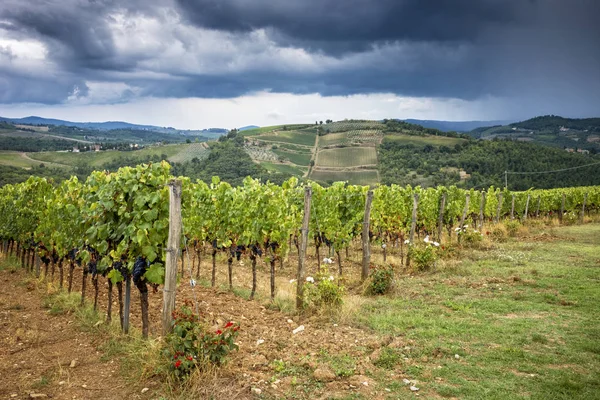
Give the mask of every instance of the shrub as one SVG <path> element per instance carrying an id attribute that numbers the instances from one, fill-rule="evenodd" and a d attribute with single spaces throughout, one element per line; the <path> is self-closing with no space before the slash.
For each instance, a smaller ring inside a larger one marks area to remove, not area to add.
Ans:
<path id="1" fill-rule="evenodd" d="M 410 244 L 407 255 L 418 271 L 424 271 L 428 270 L 434 266 L 438 258 L 438 247 L 432 243 L 427 241 L 425 245 L 415 244 Z"/>
<path id="2" fill-rule="evenodd" d="M 173 320 L 172 331 L 165 339 L 165 346 L 163 352 L 167 362 L 169 371 L 179 378 L 187 377 L 195 369 L 203 369 L 210 365 L 220 365 L 224 364 L 229 353 L 239 347 L 234 343 L 241 326 L 231 321 L 226 323 L 222 328 L 215 331 L 205 326 L 193 312 L 187 303 L 173 313 Z"/>
<path id="3" fill-rule="evenodd" d="M 339 309 L 343 303 L 343 296 L 345 292 L 344 286 L 333 276 L 329 275 L 328 271 L 325 267 L 314 277 L 307 277 L 304 289 L 304 307 L 307 309 L 322 309 L 326 310 Z"/>
<path id="4" fill-rule="evenodd" d="M 367 288 L 367 294 L 376 295 L 386 294 L 391 290 L 393 286 L 394 272 L 391 266 L 380 266 L 372 265 L 371 268 L 370 279 Z"/>
<path id="5" fill-rule="evenodd" d="M 513 237 L 517 236 L 519 230 L 521 226 L 521 223 L 517 220 L 507 220 L 509 221 L 505 221 L 504 226 L 505 226 L 508 233 L 508 236 Z"/>
<path id="6" fill-rule="evenodd" d="M 507 233 L 507 229 L 502 225 L 495 225 L 489 229 L 486 233 L 489 232 L 489 236 L 493 241 L 502 242 L 506 240 Z"/>
<path id="7" fill-rule="evenodd" d="M 460 243 L 468 247 L 475 247 L 483 241 L 483 235 L 477 230 L 473 229 L 469 229 L 468 225 L 464 225 L 461 229 L 461 227 L 454 229 L 457 233 Z"/>

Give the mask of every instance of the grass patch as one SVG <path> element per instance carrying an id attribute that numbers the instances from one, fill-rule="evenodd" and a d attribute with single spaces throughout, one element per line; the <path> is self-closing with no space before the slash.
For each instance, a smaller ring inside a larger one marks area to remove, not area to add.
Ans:
<path id="1" fill-rule="evenodd" d="M 303 170 L 295 166 L 288 164 L 283 164 L 264 162 L 260 164 L 265 167 L 267 170 L 275 172 L 288 173 L 292 175 L 298 176 L 302 176 L 304 172 Z"/>
<path id="2" fill-rule="evenodd" d="M 278 149 L 274 149 L 273 152 L 279 156 L 284 158 L 288 160 L 294 164 L 302 166 L 309 166 L 311 158 L 311 154 L 303 153 L 297 153 Z"/>
<path id="3" fill-rule="evenodd" d="M 317 170 L 313 170 L 310 176 L 310 179 L 327 183 L 330 183 L 338 181 L 347 181 L 351 184 L 362 185 L 368 185 L 378 183 L 378 176 L 377 171 L 371 170 L 349 171 L 335 171 Z"/>
<path id="4" fill-rule="evenodd" d="M 439 268 L 437 272 L 420 275 L 398 277 L 397 297 L 368 298 L 353 316 L 356 325 L 370 328 L 384 335 L 400 336 L 410 344 L 408 350 L 401 349 L 408 361 L 398 360 L 397 355 L 383 349 L 375 364 L 387 370 L 400 362 L 409 378 L 421 381 L 421 396 L 437 395 L 468 399 L 492 398 L 579 399 L 599 398 L 600 380 L 600 292 L 598 267 L 598 249 L 600 245 L 600 225 L 588 225 L 557 228 L 553 233 L 559 237 L 551 242 L 527 242 L 522 238 L 511 239 L 496 245 L 494 251 L 466 250 L 461 254 L 460 269 L 468 270 L 469 274 L 456 274 L 456 268 Z"/>

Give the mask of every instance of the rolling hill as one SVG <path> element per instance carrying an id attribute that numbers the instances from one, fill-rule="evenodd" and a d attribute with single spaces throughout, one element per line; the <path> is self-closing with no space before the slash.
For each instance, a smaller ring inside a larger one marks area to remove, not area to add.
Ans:
<path id="1" fill-rule="evenodd" d="M 468 133 L 472 137 L 485 140 L 496 139 L 504 139 L 535 143 L 550 146 L 569 149 L 573 151 L 588 151 L 594 153 L 600 152 L 600 118 L 572 119 L 551 115 L 532 118 L 528 120 L 507 125 L 499 125 L 477 128 Z"/>
<path id="2" fill-rule="evenodd" d="M 32 116 L 21 118 L 9 118 L 0 116 L 0 120 L 8 123 L 20 125 L 45 126 L 56 126 L 73 127 L 82 129 L 103 131 L 120 130 L 151 131 L 161 133 L 177 135 L 202 136 L 210 138 L 217 138 L 229 131 L 223 128 L 212 128 L 197 130 L 183 130 L 170 127 L 162 127 L 150 125 L 142 125 L 119 121 L 95 122 L 76 122 Z"/>

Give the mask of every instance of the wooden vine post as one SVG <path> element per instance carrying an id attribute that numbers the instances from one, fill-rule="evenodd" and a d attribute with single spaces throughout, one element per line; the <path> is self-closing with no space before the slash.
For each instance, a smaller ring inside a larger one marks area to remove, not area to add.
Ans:
<path id="1" fill-rule="evenodd" d="M 526 220 L 528 215 L 529 204 L 531 195 L 529 194 L 528 194 L 526 202 L 525 211 L 524 213 L 523 220 Z"/>
<path id="2" fill-rule="evenodd" d="M 479 215 L 479 225 L 478 229 L 481 231 L 483 229 L 484 219 L 484 214 L 486 198 L 486 192 L 482 191 L 481 194 L 480 210 Z"/>
<path id="3" fill-rule="evenodd" d="M 495 222 L 498 223 L 500 218 L 501 208 L 502 210 L 503 198 L 503 193 L 499 193 L 498 203 L 497 208 L 496 214 L 496 218 Z"/>
<path id="4" fill-rule="evenodd" d="M 563 193 L 562 196 L 561 208 L 560 210 L 559 217 L 559 221 L 562 225 L 564 211 L 565 205 L 565 193 Z"/>
<path id="5" fill-rule="evenodd" d="M 162 330 L 163 336 L 169 333 L 171 329 L 172 319 L 172 313 L 175 307 L 177 272 L 177 263 L 182 229 L 181 210 L 181 203 L 182 185 L 181 181 L 176 179 L 169 182 L 169 228 L 166 254 L 165 279 L 163 298 Z"/>
<path id="6" fill-rule="evenodd" d="M 444 214 L 446 199 L 447 194 L 443 192 L 441 199 L 440 207 L 439 211 L 438 220 L 438 226 L 437 239 L 439 243 L 442 243 L 442 234 L 443 222 Z"/>
<path id="7" fill-rule="evenodd" d="M 585 193 L 584 196 L 582 208 L 580 219 L 580 223 L 582 223 L 584 222 L 585 210 L 588 194 L 589 193 Z"/>
<path id="8" fill-rule="evenodd" d="M 304 293 L 305 270 L 305 261 L 308 238 L 308 234 L 310 217 L 310 210 L 312 194 L 312 190 L 309 186 L 305 187 L 304 200 L 304 210 L 300 241 L 298 262 L 297 277 L 297 282 L 296 305 L 297 310 L 301 310 L 304 305 L 304 298 L 303 291 Z"/>
<path id="9" fill-rule="evenodd" d="M 514 220 L 514 216 L 515 200 L 515 194 L 512 194 L 511 211 L 511 220 Z"/>
<path id="10" fill-rule="evenodd" d="M 413 199 L 413 207 L 411 219 L 411 226 L 409 236 L 409 240 L 412 245 L 414 242 L 414 237 L 416 229 L 417 216 L 419 199 L 419 195 L 415 193 Z"/>
<path id="11" fill-rule="evenodd" d="M 361 278 L 363 281 L 367 279 L 369 274 L 370 254 L 369 229 L 371 207 L 373 196 L 373 191 L 369 190 L 366 197 L 365 210 L 363 222 L 362 239 L 362 248 L 363 252 L 362 263 L 362 269 Z"/>
<path id="12" fill-rule="evenodd" d="M 462 214 L 459 226 L 460 229 L 462 230 L 469 208 L 470 198 L 470 193 L 466 193 L 465 200 L 465 207 Z"/>
<path id="13" fill-rule="evenodd" d="M 540 217 L 539 216 L 540 207 L 541 203 L 541 196 L 538 196 L 537 206 L 536 211 L 536 218 Z"/>

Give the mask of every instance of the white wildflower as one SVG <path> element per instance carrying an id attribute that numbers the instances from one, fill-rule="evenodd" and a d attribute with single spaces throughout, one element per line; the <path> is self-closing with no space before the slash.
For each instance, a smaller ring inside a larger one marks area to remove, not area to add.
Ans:
<path id="1" fill-rule="evenodd" d="M 296 279 L 292 279 L 288 282 L 291 284 L 295 283 L 296 281 Z"/>
<path id="2" fill-rule="evenodd" d="M 410 240 L 408 239 L 407 238 L 404 242 L 404 244 L 410 244 Z"/>
<path id="3" fill-rule="evenodd" d="M 388 246 L 384 243 L 384 245 L 383 243 L 381 247 L 384 249 Z"/>
<path id="4" fill-rule="evenodd" d="M 455 232 L 457 232 L 461 230 L 460 226 L 459 228 L 458 226 L 456 229 L 455 227 Z"/>
<path id="5" fill-rule="evenodd" d="M 468 225 L 466 224 L 462 227 L 466 229 L 467 227 L 468 229 Z"/>
<path id="6" fill-rule="evenodd" d="M 429 235 L 426 235 L 425 239 L 424 237 L 424 242 L 427 243 L 429 243 L 430 239 L 429 241 Z"/>
<path id="7" fill-rule="evenodd" d="M 433 242 L 433 245 L 437 247 L 438 247 L 441 245 L 437 242 Z"/>
<path id="8" fill-rule="evenodd" d="M 329 278 L 330 281 L 333 281 L 335 279 L 334 276 L 331 275 Z"/>
<path id="9" fill-rule="evenodd" d="M 306 278 L 306 281 L 309 282 L 314 283 L 314 278 L 310 276 Z"/>

